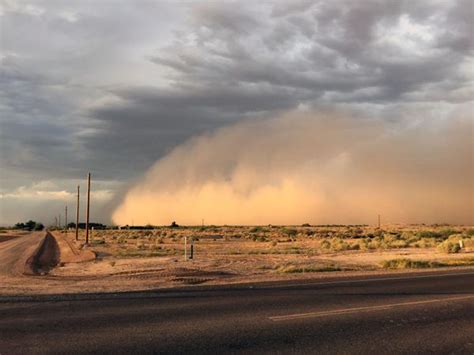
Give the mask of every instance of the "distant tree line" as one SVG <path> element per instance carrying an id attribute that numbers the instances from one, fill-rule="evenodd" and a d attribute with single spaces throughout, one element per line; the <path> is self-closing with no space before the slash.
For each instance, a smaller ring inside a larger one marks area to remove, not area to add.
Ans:
<path id="1" fill-rule="evenodd" d="M 149 224 L 143 226 L 137 225 L 132 226 L 128 225 L 122 226 L 120 228 L 124 229 L 133 230 L 152 230 L 158 228 L 158 226 L 157 226 Z M 172 228 L 178 228 L 180 227 L 174 220 L 169 227 Z M 119 227 L 114 227 L 114 229 L 118 228 Z"/>
<path id="2" fill-rule="evenodd" d="M 32 231 L 40 231 L 44 229 L 44 225 L 41 223 L 31 220 L 30 220 L 26 222 L 20 222 L 15 224 L 14 228 L 16 229 Z"/>
<path id="3" fill-rule="evenodd" d="M 89 228 L 100 229 L 106 229 L 107 227 L 107 226 L 101 223 L 97 223 L 93 222 L 91 223 L 89 223 Z M 68 223 L 67 227 L 70 228 L 74 229 L 76 228 L 76 224 L 73 222 L 69 223 Z M 79 229 L 84 229 L 86 228 L 86 224 L 84 223 L 79 223 L 78 225 Z"/>

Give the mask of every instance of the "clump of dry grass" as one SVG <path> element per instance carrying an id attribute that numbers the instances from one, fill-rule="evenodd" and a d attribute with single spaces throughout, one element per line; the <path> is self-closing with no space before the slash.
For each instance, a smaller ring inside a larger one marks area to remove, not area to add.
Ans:
<path id="1" fill-rule="evenodd" d="M 352 250 L 356 250 L 360 249 L 360 247 L 359 243 L 352 243 L 354 244 L 349 243 L 342 239 L 338 237 L 334 237 L 336 238 L 329 239 L 325 239 L 320 243 L 320 247 L 324 250 L 335 252 L 341 251 Z"/>
<path id="2" fill-rule="evenodd" d="M 433 262 L 425 261 L 421 261 L 413 260 L 405 258 L 401 258 L 399 259 L 395 259 L 387 260 L 383 261 L 382 266 L 383 268 L 390 269 L 396 269 L 417 268 L 429 268 L 434 267 L 434 266 Z"/>
<path id="3" fill-rule="evenodd" d="M 122 236 L 118 238 L 117 241 L 118 244 L 127 244 L 128 242 L 126 238 L 127 237 Z"/>
<path id="4" fill-rule="evenodd" d="M 253 241 L 260 242 L 264 242 L 268 241 L 268 240 L 265 235 L 254 235 L 252 238 Z"/>
<path id="5" fill-rule="evenodd" d="M 452 235 L 447 239 L 439 244 L 437 248 L 439 248 L 437 249 L 446 253 L 456 253 L 460 252 L 461 248 L 460 242 L 463 238 L 463 234 L 455 234 L 453 235 Z"/>
<path id="6" fill-rule="evenodd" d="M 309 272 L 307 273 L 318 272 L 325 272 L 342 271 L 342 270 L 339 266 L 335 265 L 331 265 L 309 266 L 300 266 L 288 265 L 286 266 L 282 266 L 277 269 L 278 272 L 283 273 L 304 273 Z"/>
<path id="7" fill-rule="evenodd" d="M 396 269 L 419 268 L 432 268 L 454 266 L 470 266 L 474 265 L 474 258 L 468 258 L 439 262 L 441 261 L 431 261 L 417 260 L 413 260 L 406 258 L 396 259 L 386 260 L 382 263 L 382 267 L 388 269 Z"/>

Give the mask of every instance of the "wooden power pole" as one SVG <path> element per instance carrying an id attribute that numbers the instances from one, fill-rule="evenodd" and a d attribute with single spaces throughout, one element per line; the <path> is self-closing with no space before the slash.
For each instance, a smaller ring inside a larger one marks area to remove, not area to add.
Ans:
<path id="1" fill-rule="evenodd" d="M 76 211 L 76 217 L 75 234 L 75 238 L 76 242 L 78 240 L 78 236 L 79 226 L 78 227 L 79 221 L 79 212 L 80 194 L 80 187 L 78 184 L 77 189 L 77 194 Z"/>
<path id="2" fill-rule="evenodd" d="M 90 191 L 91 177 L 91 173 L 88 173 L 87 186 L 87 196 L 86 215 L 86 244 L 90 243 L 89 242 L 89 227 L 90 207 Z"/>
<path id="3" fill-rule="evenodd" d="M 65 207 L 65 229 L 67 232 L 68 228 L 68 213 L 67 204 Z"/>
<path id="4" fill-rule="evenodd" d="M 380 214 L 378 214 L 378 226 L 379 230 L 381 226 L 381 221 Z"/>

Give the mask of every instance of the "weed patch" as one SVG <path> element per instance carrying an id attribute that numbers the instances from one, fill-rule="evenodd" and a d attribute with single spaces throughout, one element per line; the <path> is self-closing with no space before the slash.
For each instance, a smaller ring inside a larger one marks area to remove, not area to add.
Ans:
<path id="1" fill-rule="evenodd" d="M 317 272 L 328 272 L 341 271 L 343 270 L 339 267 L 335 265 L 327 265 L 325 266 L 311 266 L 305 267 L 289 266 L 285 266 L 278 268 L 278 271 L 282 273 L 301 273 L 312 272 L 310 273 Z"/>
<path id="2" fill-rule="evenodd" d="M 415 269 L 420 268 L 435 268 L 439 267 L 460 266 L 474 266 L 474 258 L 467 258 L 440 262 L 438 261 L 429 261 L 413 260 L 405 258 L 395 259 L 387 260 L 382 263 L 382 267 L 386 269 L 406 269 L 411 268 Z"/>

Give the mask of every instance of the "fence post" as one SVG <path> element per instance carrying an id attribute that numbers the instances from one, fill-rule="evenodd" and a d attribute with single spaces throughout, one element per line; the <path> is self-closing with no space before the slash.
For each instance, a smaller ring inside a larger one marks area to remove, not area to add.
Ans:
<path id="1" fill-rule="evenodd" d="M 187 238 L 185 235 L 184 240 L 184 260 L 187 261 Z"/>

